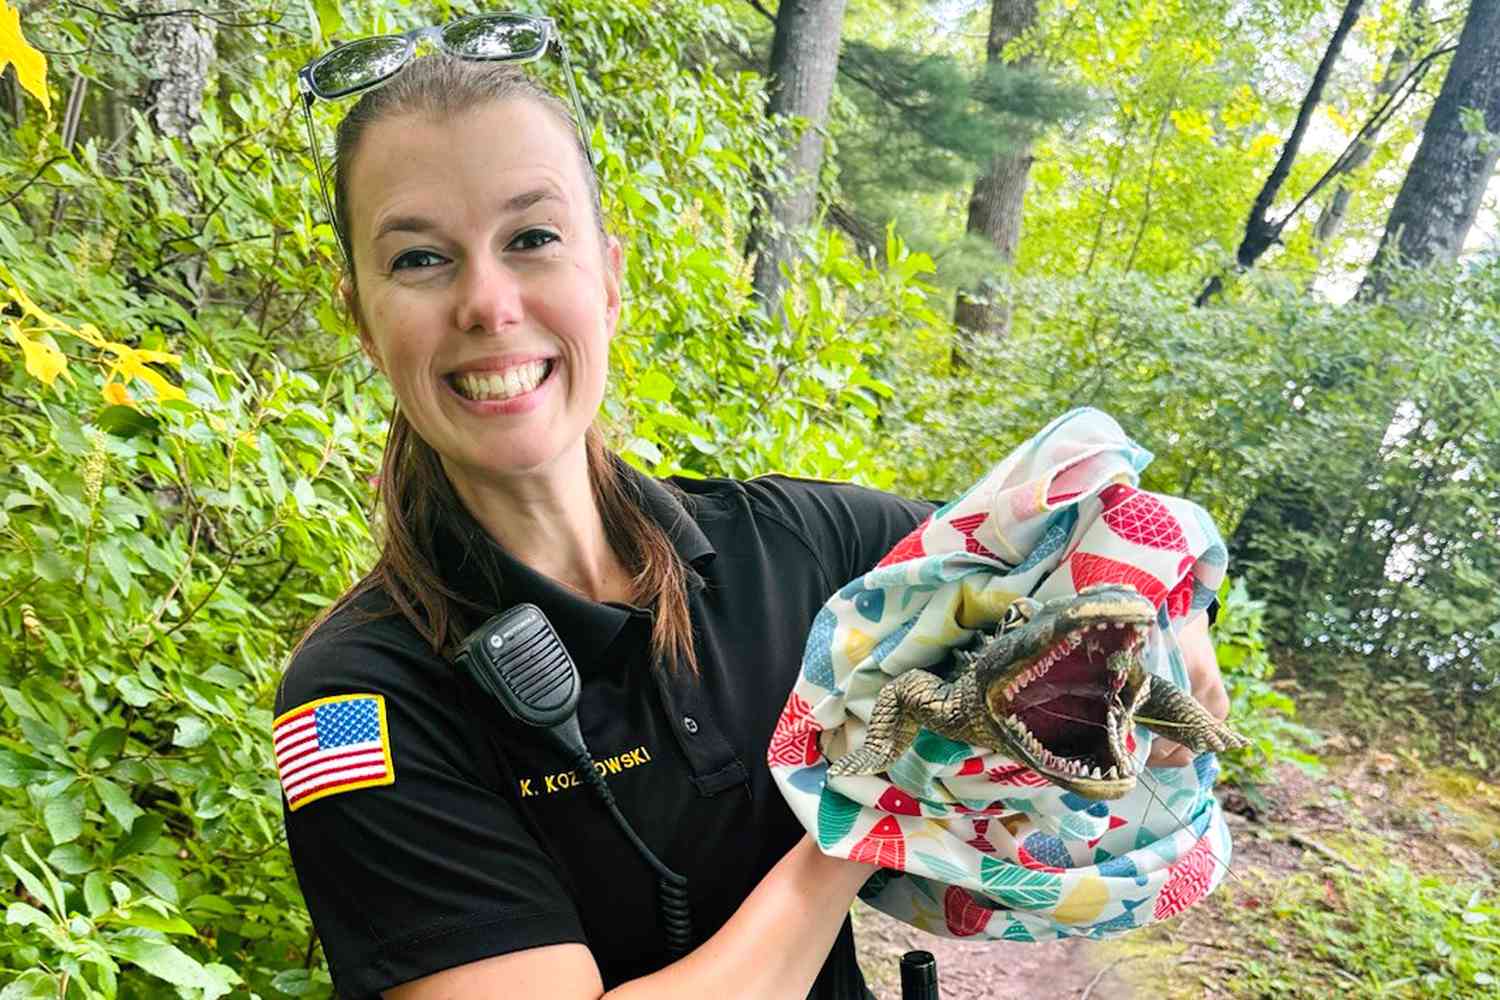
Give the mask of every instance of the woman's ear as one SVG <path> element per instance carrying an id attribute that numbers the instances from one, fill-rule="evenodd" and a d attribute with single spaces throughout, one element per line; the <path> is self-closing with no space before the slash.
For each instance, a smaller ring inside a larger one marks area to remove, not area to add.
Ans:
<path id="1" fill-rule="evenodd" d="M 610 339 L 616 334 L 622 305 L 621 289 L 623 269 L 623 251 L 619 240 L 612 235 L 607 237 L 604 249 L 606 296 L 606 321 Z"/>
<path id="2" fill-rule="evenodd" d="M 339 292 L 348 316 L 356 328 L 362 350 L 380 372 L 385 373 L 385 367 L 378 348 L 370 334 L 360 312 L 357 291 L 351 279 L 347 275 L 340 280 Z"/>

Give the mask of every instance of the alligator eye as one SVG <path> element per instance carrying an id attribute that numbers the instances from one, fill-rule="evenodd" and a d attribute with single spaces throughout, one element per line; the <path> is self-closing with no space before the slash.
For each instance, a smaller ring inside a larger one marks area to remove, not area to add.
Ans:
<path id="1" fill-rule="evenodd" d="M 1001 625 L 1001 630 L 1005 631 L 1026 623 L 1030 621 L 1039 605 L 1035 601 L 1025 598 L 1019 598 L 1010 604 L 1005 613 Z"/>

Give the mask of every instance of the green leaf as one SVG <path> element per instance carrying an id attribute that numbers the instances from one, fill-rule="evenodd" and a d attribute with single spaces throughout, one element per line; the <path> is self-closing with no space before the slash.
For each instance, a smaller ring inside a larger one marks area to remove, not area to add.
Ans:
<path id="1" fill-rule="evenodd" d="M 84 882 L 84 899 L 91 917 L 96 918 L 109 911 L 113 905 L 107 890 L 107 878 L 102 871 L 93 871 L 86 876 Z"/>
<path id="2" fill-rule="evenodd" d="M 62 737 L 48 725 L 39 719 L 29 718 L 22 718 L 19 723 L 23 735 L 31 746 L 40 751 L 53 755 L 63 752 L 64 746 Z"/>
<path id="3" fill-rule="evenodd" d="M 82 833 L 83 805 L 83 796 L 75 792 L 54 798 L 44 805 L 44 822 L 54 844 L 65 844 L 75 839 Z"/>
<path id="4" fill-rule="evenodd" d="M 176 746 L 184 748 L 193 748 L 201 745 L 210 737 L 211 729 L 207 722 L 195 716 L 183 716 L 178 719 L 175 727 L 172 743 Z"/>
<path id="5" fill-rule="evenodd" d="M 116 588 L 123 595 L 128 595 L 132 585 L 130 569 L 122 551 L 112 539 L 104 539 L 95 546 L 95 553 L 103 564 Z"/>
<path id="6" fill-rule="evenodd" d="M 643 398 L 658 401 L 667 401 L 671 399 L 675 386 L 674 380 L 659 368 L 649 368 L 636 379 L 632 389 Z"/>
<path id="7" fill-rule="evenodd" d="M 110 954 L 136 965 L 145 971 L 178 987 L 191 988 L 202 988 L 213 982 L 201 964 L 168 942 L 148 938 L 119 936 L 105 940 L 105 948 Z"/>
<path id="8" fill-rule="evenodd" d="M 39 759 L 15 751 L 0 749 L 0 786 L 11 787 L 25 787 L 35 783 L 51 771 L 50 765 Z"/>
<path id="9" fill-rule="evenodd" d="M 6 909 L 6 924 L 10 925 L 31 926 L 46 928 L 54 925 L 55 921 L 47 914 L 30 905 L 23 902 L 12 902 Z"/>
<path id="10" fill-rule="evenodd" d="M 122 830 L 132 831 L 136 820 L 145 812 L 135 804 L 127 791 L 111 780 L 101 777 L 95 777 L 92 782 L 94 788 L 107 812 L 120 826 Z"/>
<path id="11" fill-rule="evenodd" d="M 92 766 L 107 766 L 122 750 L 126 741 L 126 730 L 119 726 L 110 726 L 99 730 L 90 742 L 85 755 L 87 762 Z"/>
<path id="12" fill-rule="evenodd" d="M 66 875 L 76 875 L 91 871 L 97 864 L 92 852 L 77 843 L 69 843 L 55 848 L 46 855 L 48 863 Z"/>
<path id="13" fill-rule="evenodd" d="M 117 842 L 111 856 L 112 860 L 117 861 L 139 852 L 147 850 L 159 839 L 165 824 L 165 818 L 157 813 L 144 813 L 135 819 L 131 826 L 130 831 L 123 839 Z"/>
<path id="14" fill-rule="evenodd" d="M 131 406 L 123 405 L 112 405 L 95 414 L 94 424 L 107 433 L 122 439 L 129 439 L 148 432 L 154 434 L 159 425 L 157 420 Z"/>
<path id="15" fill-rule="evenodd" d="M 59 981 L 46 973 L 36 970 L 29 970 L 8 984 L 0 992 L 0 1000 L 55 1000 L 59 990 Z"/>
<path id="16" fill-rule="evenodd" d="M 168 934 L 182 934 L 195 935 L 197 930 L 191 924 L 179 917 L 162 915 L 144 907 L 138 907 L 119 917 L 116 922 L 128 926 L 142 928 Z"/>
<path id="17" fill-rule="evenodd" d="M 20 880 L 30 894 L 50 907 L 55 905 L 48 890 L 41 879 L 7 855 L 0 856 Z"/>
<path id="18" fill-rule="evenodd" d="M 278 505 L 284 501 L 286 494 L 286 486 L 281 469 L 281 465 L 275 445 L 267 433 L 262 432 L 258 439 L 260 456 L 259 460 L 261 469 L 266 478 L 273 502 Z"/>
<path id="19" fill-rule="evenodd" d="M 132 676 L 126 675 L 118 678 L 115 682 L 116 688 L 127 705 L 138 708 L 146 707 L 154 701 L 156 696 L 154 692 Z"/>
<path id="20" fill-rule="evenodd" d="M 177 884 L 173 877 L 151 863 L 145 863 L 143 859 L 136 859 L 130 863 L 130 869 L 155 896 L 174 905 L 178 902 Z"/>

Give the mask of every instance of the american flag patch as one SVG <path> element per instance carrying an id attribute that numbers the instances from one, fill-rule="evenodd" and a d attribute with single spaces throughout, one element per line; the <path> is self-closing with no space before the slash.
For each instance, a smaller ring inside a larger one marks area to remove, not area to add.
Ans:
<path id="1" fill-rule="evenodd" d="M 351 694 L 318 699 L 286 712 L 273 721 L 274 752 L 282 788 L 291 810 L 323 797 L 360 788 L 394 783 L 389 738 L 383 696 L 375 694 Z"/>

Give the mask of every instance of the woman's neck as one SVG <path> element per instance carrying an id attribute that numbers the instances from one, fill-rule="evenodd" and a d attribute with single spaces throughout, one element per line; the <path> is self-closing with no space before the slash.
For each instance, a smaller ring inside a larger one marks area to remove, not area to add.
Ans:
<path id="1" fill-rule="evenodd" d="M 576 461 L 546 474 L 500 480 L 448 474 L 457 494 L 474 518 L 510 555 L 535 570 L 597 602 L 615 601 L 628 603 L 632 598 L 631 575 L 609 544 L 602 517 L 591 486 L 585 461 Z"/>

